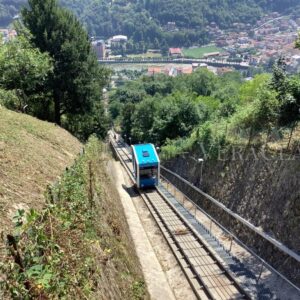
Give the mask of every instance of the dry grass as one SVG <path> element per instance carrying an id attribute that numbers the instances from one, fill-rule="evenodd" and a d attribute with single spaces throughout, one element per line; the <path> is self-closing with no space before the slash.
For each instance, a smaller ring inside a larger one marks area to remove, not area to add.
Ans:
<path id="1" fill-rule="evenodd" d="M 62 213 L 59 209 L 59 205 L 52 207 L 59 211 L 50 218 L 42 218 L 35 226 L 39 229 L 38 233 L 47 238 L 47 244 L 54 240 L 64 251 L 64 268 L 60 269 L 56 267 L 51 272 L 56 272 L 64 282 L 68 288 L 74 278 L 82 278 L 81 286 L 78 282 L 67 299 L 86 299 L 85 294 L 90 294 L 91 299 L 149 299 L 139 263 L 134 249 L 124 213 L 120 207 L 120 200 L 117 192 L 104 169 L 105 162 L 108 158 L 100 150 L 95 141 L 90 147 L 86 147 L 86 154 L 84 159 L 80 158 L 75 165 L 74 160 L 82 148 L 80 142 L 64 130 L 52 124 L 40 121 L 27 115 L 16 113 L 0 107 L 0 231 L 9 232 L 12 227 L 11 219 L 18 208 L 34 208 L 39 209 L 47 207 L 45 202 L 44 193 L 48 184 L 53 183 L 61 175 L 59 196 L 54 197 L 71 205 L 82 203 L 86 196 L 81 185 L 86 181 L 89 186 L 90 181 L 87 177 L 92 171 L 92 181 L 95 219 L 90 227 L 85 227 L 84 219 L 89 218 L 90 214 L 85 215 L 81 204 L 71 215 L 79 222 L 72 222 L 72 228 L 67 226 L 69 219 L 65 220 L 66 216 L 65 211 L 67 205 L 63 205 Z M 28 231 L 19 243 L 19 248 L 21 255 L 24 259 L 26 251 L 36 246 L 37 240 L 32 231 Z M 82 168 L 78 176 L 71 178 L 64 170 L 67 166 L 74 165 L 71 170 L 81 162 Z M 44 265 L 51 266 L 52 255 L 56 260 L 55 251 L 51 255 L 47 255 L 50 248 L 46 245 L 45 256 L 37 257 Z M 2 246 L 0 242 L 0 262 L 9 261 L 5 253 L 1 251 Z M 27 255 L 26 268 L 29 269 L 34 262 L 29 262 Z M 44 290 L 38 290 L 35 294 L 44 295 Z M 55 295 L 56 291 L 49 290 L 51 295 Z M 0 287 L 0 299 L 3 292 Z M 34 235 L 31 241 L 30 232 Z M 18 282 L 21 287 L 23 282 Z M 31 295 L 35 295 L 34 289 Z"/>
<path id="2" fill-rule="evenodd" d="M 4 274 L 8 274 L 5 281 L 3 292 L 4 297 L 11 295 L 11 291 L 18 292 L 22 299 L 27 295 L 31 298 L 38 299 L 123 299 L 134 300 L 149 299 L 140 265 L 135 251 L 125 216 L 120 201 L 118 193 L 106 170 L 106 163 L 109 158 L 104 151 L 106 147 L 93 136 L 85 146 L 85 154 L 77 159 L 75 164 L 67 171 L 63 173 L 59 182 L 48 191 L 48 200 L 39 216 L 33 221 L 26 223 L 22 228 L 18 244 L 18 253 L 25 271 L 21 277 L 16 267 L 10 268 L 15 252 L 5 258 L 2 270 Z M 44 277 L 43 272 L 34 277 L 30 275 L 30 270 L 37 265 L 42 265 L 51 279 L 41 282 Z M 27 281 L 30 285 L 28 289 Z"/>
<path id="3" fill-rule="evenodd" d="M 292 150 L 292 152 L 297 152 L 297 149 L 299 152 L 300 140 L 300 124 L 298 124 L 298 125 L 293 131 L 291 136 L 291 132 L 292 130 L 291 128 L 284 130 L 283 131 L 283 135 L 281 139 L 274 140 L 268 143 L 269 150 L 270 149 L 276 151 L 287 151 Z M 289 145 L 289 149 L 287 149 L 288 145 Z M 289 143 L 289 141 L 290 142 L 290 146 Z"/>
<path id="4" fill-rule="evenodd" d="M 10 229 L 12 216 L 18 208 L 26 208 L 31 207 L 39 209 L 43 206 L 44 202 L 43 194 L 47 185 L 55 181 L 65 168 L 73 163 L 74 159 L 79 152 L 82 146 L 79 141 L 66 131 L 51 123 L 43 122 L 24 114 L 15 113 L 4 108 L 0 107 L 0 231 L 6 231 Z"/>

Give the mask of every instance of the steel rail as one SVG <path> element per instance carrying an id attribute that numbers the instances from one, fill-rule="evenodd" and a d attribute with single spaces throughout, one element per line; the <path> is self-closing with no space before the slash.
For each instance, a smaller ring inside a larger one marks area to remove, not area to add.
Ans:
<path id="1" fill-rule="evenodd" d="M 165 228 L 172 239 L 173 243 L 174 243 L 189 267 L 190 267 L 193 274 L 197 279 L 199 281 L 200 285 L 204 290 L 205 294 L 213 300 L 213 296 L 210 292 L 208 288 L 198 275 L 197 277 L 197 272 L 193 266 L 193 265 L 183 251 L 182 248 L 174 236 L 173 232 L 170 229 L 157 209 L 153 204 L 147 194 L 145 194 L 141 196 L 147 198 L 146 202 L 144 198 L 144 200 L 152 216 L 157 223 L 162 233 L 163 233 L 164 228 Z M 201 300 L 201 298 L 198 294 L 197 288 L 196 288 L 191 279 L 184 268 L 182 268 L 197 298 L 197 299 Z M 176 258 L 179 264 L 181 265 L 180 259 L 179 259 L 174 250 L 169 240 L 165 237 L 165 238 Z M 164 226 L 162 229 L 159 223 L 156 219 L 156 216 L 153 214 L 152 210 L 154 210 L 158 217 L 160 221 Z M 152 208 L 151 210 L 150 206 L 149 208 L 150 204 Z"/>
<path id="2" fill-rule="evenodd" d="M 157 222 L 160 228 L 176 257 L 178 259 L 174 249 L 169 242 L 165 232 L 167 231 L 173 242 L 176 246 L 178 252 L 179 250 L 183 258 L 186 262 L 201 288 L 209 299 L 221 299 L 209 291 L 214 288 L 215 293 L 223 293 L 228 300 L 228 294 L 233 293 L 230 289 L 225 291 L 226 285 L 208 287 L 205 282 L 205 281 L 198 272 L 185 251 L 167 223 L 166 218 L 164 218 L 158 208 L 154 204 L 149 192 L 143 192 L 139 191 L 154 218 Z M 170 217 L 177 218 L 181 221 L 183 226 L 190 232 L 198 246 L 197 249 L 203 248 L 220 271 L 216 274 L 208 276 L 213 276 L 211 280 L 214 281 L 213 278 L 218 281 L 217 276 L 225 276 L 230 284 L 229 287 L 231 286 L 235 288 L 236 292 L 238 292 L 243 299 L 250 299 L 250 297 L 246 291 L 240 286 L 234 278 L 232 273 L 220 262 L 206 244 L 204 243 L 196 232 L 164 196 L 157 188 L 153 195 L 157 196 L 169 207 L 171 212 L 173 212 L 173 216 L 167 216 Z M 121 148 L 111 143 L 122 164 L 126 169 L 129 174 L 132 181 L 134 182 L 132 172 L 122 156 L 119 152 L 121 151 L 130 159 L 129 154 Z M 201 299 L 197 289 L 194 285 L 191 279 L 187 274 L 182 264 L 181 263 L 182 268 L 198 298 Z M 160 226 L 159 222 L 164 225 L 164 229 Z M 120 142 L 116 145 L 120 146 Z M 218 290 L 219 287 L 222 290 Z"/>
<path id="3" fill-rule="evenodd" d="M 157 191 L 167 204 L 178 217 L 186 226 L 193 234 L 194 238 L 198 240 L 202 247 L 206 250 L 210 257 L 214 259 L 215 263 L 219 268 L 225 272 L 227 278 L 232 281 L 237 289 L 241 294 L 245 296 L 245 299 L 249 299 L 251 298 L 245 290 L 241 288 L 241 287 L 238 283 L 233 276 L 233 275 L 221 262 L 213 253 L 209 247 L 204 243 L 195 230 L 181 215 L 177 210 L 165 197 L 157 187 L 156 189 Z"/>
<path id="4" fill-rule="evenodd" d="M 116 149 L 116 148 L 113 142 L 110 139 L 110 143 L 113 148 L 114 148 L 115 152 L 121 163 L 127 171 L 130 178 L 132 182 L 134 182 L 134 178 L 132 172 L 128 166 L 124 161 L 122 158 L 122 157 Z M 130 158 L 128 154 L 126 154 L 128 158 Z"/>
<path id="5" fill-rule="evenodd" d="M 296 261 L 300 262 L 300 255 L 290 249 L 283 244 L 258 228 L 237 214 L 235 213 L 217 200 L 192 184 L 188 181 L 172 171 L 168 169 L 161 165 L 161 169 L 165 170 L 165 171 L 174 176 L 202 195 L 213 203 L 218 207 L 246 226 L 247 227 L 262 237 L 266 240 L 267 240 L 281 251 L 288 255 L 288 256 L 293 257 Z"/>
<path id="6" fill-rule="evenodd" d="M 263 232 L 258 228 L 229 209 L 217 200 L 212 197 L 193 185 L 188 181 L 177 174 L 168 169 L 163 166 L 161 166 L 162 169 L 179 179 L 201 194 L 206 197 L 220 208 L 230 215 L 234 218 L 241 222 L 251 230 L 255 232 L 262 237 L 274 245 L 274 246 L 287 255 L 292 257 L 299 261 L 300 257 L 299 255 L 291 250 L 280 242 Z M 250 253 L 258 259 L 268 269 L 276 274 L 280 277 L 292 287 L 300 293 L 300 288 L 293 283 L 286 277 L 278 271 L 246 245 L 241 241 L 232 233 L 228 230 L 211 216 L 207 213 L 198 205 L 180 190 L 174 186 L 177 190 L 181 193 L 191 202 L 203 213 L 218 226 L 224 231 L 230 235 L 237 243 L 243 247 Z M 162 175 L 161 176 L 162 178 L 173 184 Z M 290 256 L 289 252 L 290 251 L 295 254 Z M 127 143 L 123 142 L 126 148 Z M 125 153 L 130 160 L 129 155 Z M 282 249 L 289 250 L 286 252 Z M 268 235 L 269 239 L 266 238 Z M 128 168 L 127 166 L 124 167 Z"/>
<path id="7" fill-rule="evenodd" d="M 278 276 L 280 277 L 293 288 L 299 292 L 300 294 L 300 288 L 298 287 L 282 274 L 257 254 L 243 242 L 234 234 L 217 221 L 216 219 L 209 214 L 185 194 L 180 190 L 176 187 L 166 178 L 162 175 L 161 174 L 161 178 L 166 182 L 172 185 L 175 190 L 176 190 L 183 195 L 183 197 L 193 204 L 193 208 L 197 208 L 202 213 L 212 222 L 216 225 L 224 232 L 230 236 L 236 243 L 245 249 L 258 260 L 269 270 L 274 273 Z M 229 248 L 226 250 L 230 252 Z"/>

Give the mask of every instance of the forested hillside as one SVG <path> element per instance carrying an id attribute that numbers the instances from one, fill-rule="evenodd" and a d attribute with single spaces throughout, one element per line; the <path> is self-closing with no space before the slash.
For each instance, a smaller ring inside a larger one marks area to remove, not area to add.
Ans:
<path id="1" fill-rule="evenodd" d="M 175 78 L 161 74 L 154 76 L 144 76 L 135 81 L 131 81 L 111 92 L 110 99 L 110 112 L 116 126 L 120 128 L 124 137 L 130 138 L 133 143 L 151 142 L 161 147 L 162 156 L 169 158 L 184 152 L 199 148 L 200 143 L 206 146 L 205 153 L 215 159 L 219 154 L 220 149 L 230 151 L 231 147 L 248 147 L 252 145 L 258 148 L 273 141 L 278 149 L 282 138 L 288 136 L 284 146 L 297 151 L 297 140 L 294 144 L 293 136 L 300 118 L 299 114 L 300 100 L 300 74 L 290 76 L 286 72 L 286 66 L 284 60 L 278 60 L 274 66 L 273 74 L 260 74 L 250 81 L 244 81 L 238 72 L 227 73 L 221 76 L 217 76 L 205 69 L 200 68 L 191 75 L 181 75 Z M 271 149 L 275 145 L 269 145 Z"/>
<path id="2" fill-rule="evenodd" d="M 89 34 L 107 38 L 115 34 L 125 34 L 129 36 L 131 41 L 128 48 L 132 47 L 134 52 L 143 50 L 150 47 L 165 49 L 169 46 L 189 46 L 196 43 L 204 43 L 208 42 L 210 37 L 205 28 L 210 22 L 215 22 L 222 28 L 229 28 L 234 22 L 254 23 L 264 12 L 271 11 L 279 11 L 288 10 L 300 4 L 299 1 L 295 0 L 282 1 L 278 0 L 273 1 L 263 0 L 204 0 L 200 1 L 194 0 L 119 0 L 115 1 L 103 0 L 91 1 L 93 0 L 60 0 L 61 4 L 73 10 L 88 29 Z M 26 0 L 0 0 L 0 26 L 7 25 L 18 12 L 21 6 L 25 4 Z M 168 30 L 166 26 L 169 22 L 176 22 L 176 28 L 172 30 Z"/>

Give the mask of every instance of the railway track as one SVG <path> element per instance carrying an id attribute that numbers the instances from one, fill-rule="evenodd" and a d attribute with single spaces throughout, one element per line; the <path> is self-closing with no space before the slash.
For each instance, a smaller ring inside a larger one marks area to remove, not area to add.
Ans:
<path id="1" fill-rule="evenodd" d="M 187 278 L 195 294 L 198 299 L 251 299 L 248 293 L 240 286 L 226 266 L 214 253 L 200 236 L 188 223 L 172 204 L 165 197 L 158 188 L 151 190 L 139 191 L 148 208 L 165 238 L 176 258 Z M 111 139 L 111 144 L 120 160 L 133 182 L 134 182 L 133 171 L 130 152 L 124 143 Z"/>

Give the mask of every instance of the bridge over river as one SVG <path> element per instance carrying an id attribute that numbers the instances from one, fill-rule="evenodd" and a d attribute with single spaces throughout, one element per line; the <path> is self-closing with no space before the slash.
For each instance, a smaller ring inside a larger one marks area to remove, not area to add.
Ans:
<path id="1" fill-rule="evenodd" d="M 191 64 L 195 63 L 200 64 L 205 64 L 216 67 L 232 67 L 241 70 L 246 70 L 250 67 L 248 63 L 244 62 L 240 63 L 236 62 L 230 62 L 226 60 L 204 59 L 200 59 L 178 58 L 117 58 L 115 59 L 104 59 L 98 60 L 99 63 L 108 64 Z"/>

